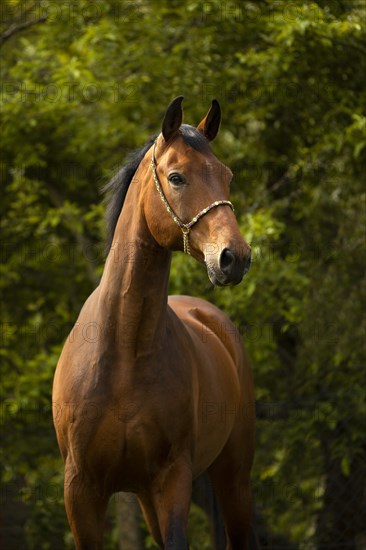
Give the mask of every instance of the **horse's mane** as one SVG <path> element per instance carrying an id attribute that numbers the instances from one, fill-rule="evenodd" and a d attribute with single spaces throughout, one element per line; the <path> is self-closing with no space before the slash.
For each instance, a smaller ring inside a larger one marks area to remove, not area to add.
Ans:
<path id="1" fill-rule="evenodd" d="M 110 250 L 115 230 L 124 202 L 129 186 L 138 167 L 148 150 L 154 142 L 156 135 L 150 137 L 146 143 L 139 149 L 129 154 L 125 163 L 117 172 L 107 184 L 103 187 L 102 191 L 108 195 L 107 201 L 106 212 L 107 237 L 106 244 L 106 253 Z"/>
<path id="2" fill-rule="evenodd" d="M 102 192 L 108 194 L 106 212 L 107 237 L 106 244 L 106 253 L 110 250 L 115 230 L 124 202 L 129 186 L 137 169 L 147 152 L 153 144 L 157 136 L 155 135 L 150 137 L 146 143 L 139 149 L 131 153 L 127 158 L 126 162 L 103 188 Z M 183 124 L 179 131 L 183 138 L 186 144 L 198 151 L 206 151 L 210 148 L 208 141 L 201 132 L 197 131 L 193 126 Z"/>

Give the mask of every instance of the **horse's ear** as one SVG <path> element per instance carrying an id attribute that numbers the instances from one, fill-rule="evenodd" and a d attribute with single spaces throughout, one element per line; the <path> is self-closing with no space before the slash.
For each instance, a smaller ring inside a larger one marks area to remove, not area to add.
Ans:
<path id="1" fill-rule="evenodd" d="M 172 101 L 169 106 L 165 114 L 162 126 L 162 134 L 166 142 L 176 133 L 177 133 L 181 125 L 183 117 L 182 106 L 183 96 L 179 96 Z"/>
<path id="2" fill-rule="evenodd" d="M 214 140 L 217 135 L 220 126 L 221 116 L 221 109 L 218 101 L 214 98 L 210 109 L 206 116 L 200 123 L 197 127 L 198 130 L 204 134 L 206 138 L 210 141 Z"/>

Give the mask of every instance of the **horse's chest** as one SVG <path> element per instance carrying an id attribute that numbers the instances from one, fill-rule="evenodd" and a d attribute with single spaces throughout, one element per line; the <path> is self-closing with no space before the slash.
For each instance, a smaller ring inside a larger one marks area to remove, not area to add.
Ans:
<path id="1" fill-rule="evenodd" d="M 104 440 L 103 462 L 107 464 L 114 463 L 114 477 L 121 490 L 135 490 L 149 479 L 152 479 L 168 460 L 170 455 L 189 446 L 192 433 L 191 407 L 188 399 L 184 404 L 181 399 L 175 406 L 176 414 L 172 413 L 164 400 L 160 402 L 154 397 L 150 399 L 145 397 L 144 402 L 139 399 L 115 403 L 96 436 L 99 441 Z"/>

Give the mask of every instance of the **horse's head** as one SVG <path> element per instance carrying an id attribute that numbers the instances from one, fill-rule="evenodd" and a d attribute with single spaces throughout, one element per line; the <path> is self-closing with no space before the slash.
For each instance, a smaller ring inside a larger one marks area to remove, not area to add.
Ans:
<path id="1" fill-rule="evenodd" d="M 183 250 L 206 264 L 208 275 L 212 283 L 216 285 L 238 284 L 250 267 L 251 255 L 250 248 L 240 233 L 232 205 L 228 200 L 232 172 L 214 156 L 208 143 L 216 137 L 220 125 L 221 113 L 219 104 L 215 99 L 207 115 L 196 128 L 182 124 L 182 97 L 177 97 L 168 107 L 163 121 L 162 130 L 149 154 L 151 161 L 150 169 L 156 185 L 144 187 L 144 208 L 146 221 L 153 236 L 160 245 L 171 250 Z"/>

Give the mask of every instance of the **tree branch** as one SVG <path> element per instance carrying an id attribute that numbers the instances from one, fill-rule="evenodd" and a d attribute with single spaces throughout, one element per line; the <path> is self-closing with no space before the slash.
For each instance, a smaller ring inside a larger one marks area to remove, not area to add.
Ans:
<path id="1" fill-rule="evenodd" d="M 23 30 L 30 27 L 47 20 L 48 16 L 44 15 L 37 19 L 30 20 L 19 24 L 14 23 L 5 31 L 0 35 L 0 47 L 8 40 L 14 35 Z"/>

